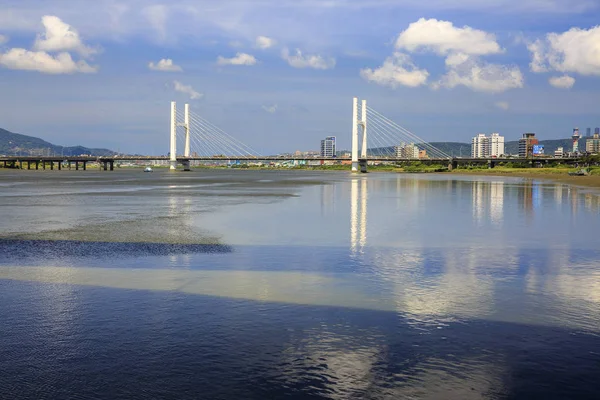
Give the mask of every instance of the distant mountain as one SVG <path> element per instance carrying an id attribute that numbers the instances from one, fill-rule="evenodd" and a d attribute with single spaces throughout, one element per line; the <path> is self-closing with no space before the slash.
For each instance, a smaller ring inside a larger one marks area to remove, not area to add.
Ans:
<path id="1" fill-rule="evenodd" d="M 53 144 L 36 137 L 13 133 L 0 128 L 0 155 L 24 155 L 28 156 L 43 155 L 56 155 L 73 156 L 85 154 L 95 156 L 108 156 L 118 154 L 113 151 L 106 149 L 89 148 L 81 146 L 76 146 L 66 147 Z"/>

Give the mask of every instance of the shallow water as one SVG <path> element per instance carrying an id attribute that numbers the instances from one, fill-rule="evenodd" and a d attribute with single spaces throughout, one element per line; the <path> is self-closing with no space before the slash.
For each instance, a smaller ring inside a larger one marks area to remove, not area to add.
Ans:
<path id="1" fill-rule="evenodd" d="M 0 173 L 0 399 L 114 399 L 281 398 L 596 398 L 600 390 L 600 263 L 600 198 L 596 191 L 529 179 L 434 175 L 369 174 L 263 171 L 209 171 L 144 173 L 134 170 L 107 172 L 9 171 Z"/>

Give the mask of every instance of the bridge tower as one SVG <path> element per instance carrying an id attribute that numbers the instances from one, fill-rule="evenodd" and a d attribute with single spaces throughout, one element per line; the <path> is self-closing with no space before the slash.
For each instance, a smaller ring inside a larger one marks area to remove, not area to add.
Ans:
<path id="1" fill-rule="evenodd" d="M 362 142 L 360 158 L 360 164 L 364 163 L 364 166 L 361 166 L 361 172 L 366 172 L 367 144 L 367 101 L 362 99 L 361 110 L 361 116 L 359 120 L 358 98 L 354 96 L 353 103 L 352 134 L 352 172 L 358 172 L 359 168 L 359 127 L 362 127 Z"/>
<path id="2" fill-rule="evenodd" d="M 190 157 L 190 139 L 189 116 L 189 104 L 185 104 L 184 113 L 184 123 L 177 123 L 177 113 L 176 102 L 172 101 L 171 104 L 171 113 L 170 136 L 170 169 L 174 171 L 177 167 L 177 127 L 180 126 L 184 127 L 185 131 L 185 140 L 184 157 Z M 184 170 L 189 170 L 189 160 L 184 161 Z"/>

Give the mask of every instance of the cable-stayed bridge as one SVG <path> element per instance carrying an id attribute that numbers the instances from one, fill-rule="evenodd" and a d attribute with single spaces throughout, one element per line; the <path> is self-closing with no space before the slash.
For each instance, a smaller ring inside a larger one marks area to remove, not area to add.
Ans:
<path id="1" fill-rule="evenodd" d="M 54 169 L 55 162 L 59 171 L 66 162 L 70 169 L 73 162 L 76 170 L 81 166 L 85 170 L 88 162 L 96 162 L 102 164 L 105 170 L 113 170 L 115 162 L 124 161 L 169 161 L 171 169 L 176 170 L 180 166 L 189 171 L 192 161 L 206 162 L 213 161 L 277 162 L 296 161 L 300 162 L 321 161 L 336 161 L 343 164 L 349 164 L 353 172 L 366 172 L 369 161 L 392 162 L 404 162 L 419 161 L 432 164 L 446 164 L 453 169 L 459 164 L 480 164 L 487 163 L 492 169 L 498 162 L 514 162 L 515 158 L 454 158 L 437 148 L 368 105 L 366 100 L 360 101 L 354 97 L 352 106 L 351 137 L 351 150 L 349 154 L 340 157 L 330 156 L 272 156 L 261 154 L 251 147 L 198 114 L 191 113 L 189 105 L 185 104 L 183 111 L 178 110 L 175 102 L 171 102 L 170 135 L 169 156 L 149 156 L 127 155 L 105 156 L 98 157 L 85 155 L 64 157 L 60 156 L 0 156 L 0 162 L 4 162 L 4 167 L 10 166 L 31 169 L 47 168 Z M 561 163 L 577 163 L 581 159 L 575 158 L 562 158 Z M 552 158 L 535 158 L 540 162 L 549 162 Z"/>
<path id="2" fill-rule="evenodd" d="M 183 112 L 179 111 L 175 102 L 171 102 L 170 147 L 169 157 L 171 169 L 176 169 L 180 163 L 184 169 L 190 169 L 190 161 L 228 160 L 255 160 L 259 161 L 284 160 L 298 161 L 309 160 L 351 160 L 352 171 L 365 170 L 368 161 L 413 161 L 426 158 L 427 161 L 448 162 L 452 157 L 431 145 L 424 140 L 367 105 L 366 99 L 359 104 L 358 99 L 354 97 L 352 119 L 352 148 L 350 157 L 267 156 L 263 155 L 213 124 L 201 116 L 190 113 L 188 104 L 186 104 Z M 361 139 L 359 146 L 359 132 Z"/>

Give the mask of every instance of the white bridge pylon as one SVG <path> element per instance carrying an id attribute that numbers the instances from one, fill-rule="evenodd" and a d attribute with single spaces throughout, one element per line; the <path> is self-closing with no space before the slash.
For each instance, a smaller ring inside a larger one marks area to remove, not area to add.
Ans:
<path id="1" fill-rule="evenodd" d="M 367 155 L 367 101 L 362 99 L 361 110 L 361 116 L 359 120 L 358 98 L 354 96 L 353 103 L 353 111 L 352 134 L 352 172 L 357 172 L 359 169 L 359 127 L 362 127 L 362 142 L 360 159 L 366 159 Z"/>
<path id="2" fill-rule="evenodd" d="M 177 169 L 177 126 L 183 126 L 185 130 L 185 140 L 184 157 L 190 157 L 190 139 L 189 116 L 189 104 L 186 103 L 184 109 L 184 123 L 177 123 L 177 111 L 176 102 L 171 102 L 170 146 L 170 169 L 173 170 Z M 184 169 L 188 171 L 190 167 L 189 162 L 184 163 Z"/>

